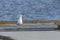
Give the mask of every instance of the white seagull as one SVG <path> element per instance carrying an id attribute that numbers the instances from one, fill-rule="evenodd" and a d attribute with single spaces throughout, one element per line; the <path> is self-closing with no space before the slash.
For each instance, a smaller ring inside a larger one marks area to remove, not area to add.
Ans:
<path id="1" fill-rule="evenodd" d="M 18 20 L 18 24 L 23 24 L 22 16 L 21 14 Z"/>

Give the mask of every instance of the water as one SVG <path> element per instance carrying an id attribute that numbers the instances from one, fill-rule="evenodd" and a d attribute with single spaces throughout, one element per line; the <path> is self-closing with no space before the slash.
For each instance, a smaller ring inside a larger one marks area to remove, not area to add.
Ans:
<path id="1" fill-rule="evenodd" d="M 60 0 L 16 0 L 18 1 L 14 0 L 0 0 L 0 20 L 18 20 L 20 14 L 24 15 L 23 16 L 23 20 L 55 20 L 59 19 L 60 21 Z"/>
<path id="2" fill-rule="evenodd" d="M 60 40 L 60 31 L 18 31 L 14 32 L 0 32 L 0 35 L 7 36 L 8 36 L 16 40 Z"/>

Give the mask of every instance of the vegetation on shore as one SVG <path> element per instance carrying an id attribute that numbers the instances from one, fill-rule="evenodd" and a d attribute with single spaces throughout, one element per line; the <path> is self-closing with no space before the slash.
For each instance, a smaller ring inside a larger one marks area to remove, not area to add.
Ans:
<path id="1" fill-rule="evenodd" d="M 47 23 L 52 22 L 60 24 L 60 20 L 23 20 L 23 23 Z M 6 21 L 0 21 L 0 24 L 16 24 L 18 22 L 15 20 L 10 20 Z"/>

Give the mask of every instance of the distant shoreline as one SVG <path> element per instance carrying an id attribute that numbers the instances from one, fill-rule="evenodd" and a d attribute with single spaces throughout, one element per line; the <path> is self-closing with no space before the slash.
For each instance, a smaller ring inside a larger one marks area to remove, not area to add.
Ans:
<path id="1" fill-rule="evenodd" d="M 60 24 L 60 20 L 23 20 L 23 23 L 47 23 L 51 22 L 58 23 Z M 18 22 L 15 20 L 9 20 L 5 21 L 0 21 L 0 24 L 16 24 Z"/>

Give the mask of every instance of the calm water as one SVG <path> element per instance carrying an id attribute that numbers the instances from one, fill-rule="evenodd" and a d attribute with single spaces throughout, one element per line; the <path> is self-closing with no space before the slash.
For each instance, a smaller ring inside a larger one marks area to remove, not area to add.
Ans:
<path id="1" fill-rule="evenodd" d="M 17 31 L 15 32 L 0 32 L 0 35 L 7 36 L 8 36 L 16 40 L 60 40 L 60 32 L 58 31 Z"/>
<path id="2" fill-rule="evenodd" d="M 0 20 L 18 20 L 20 14 L 24 15 L 23 16 L 23 20 L 49 20 L 54 19 L 52 20 L 60 19 L 60 0 L 0 0 Z"/>

